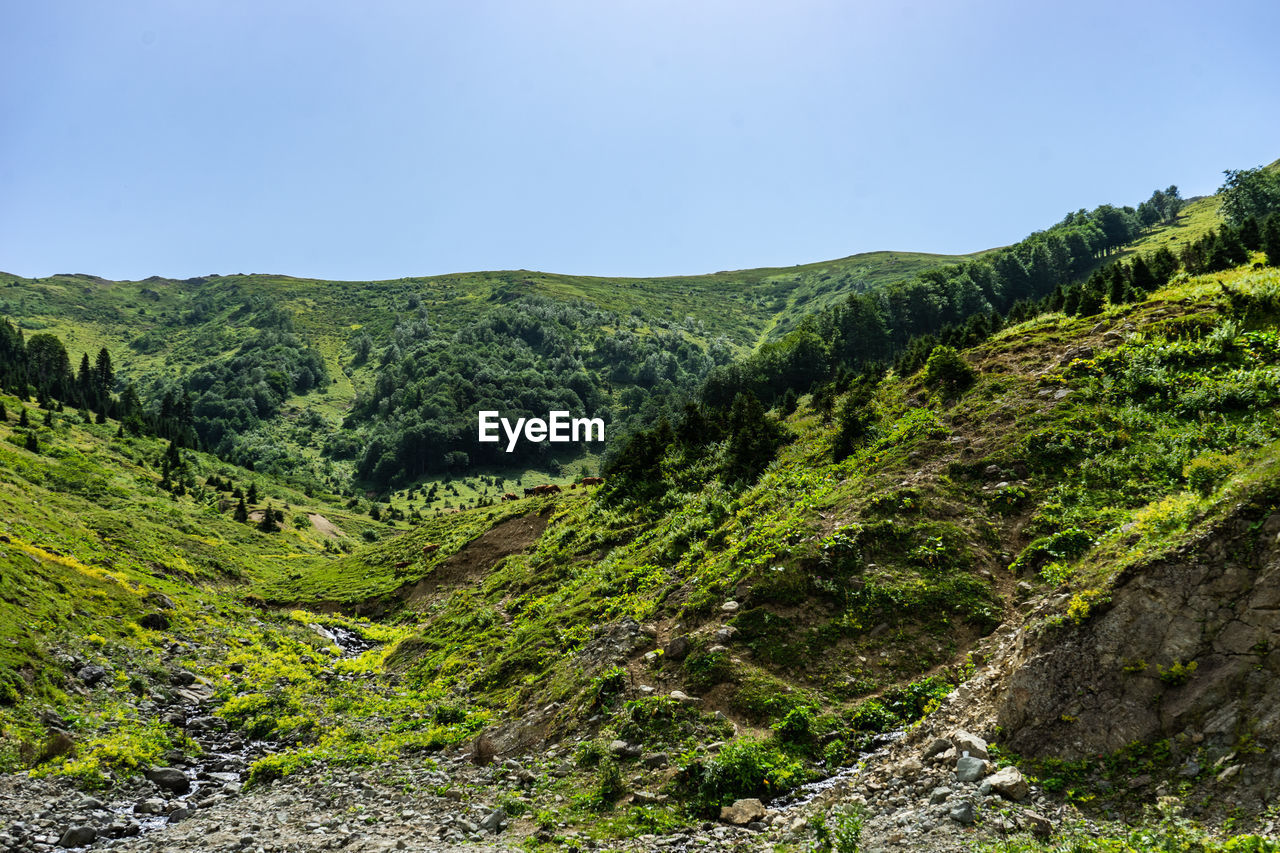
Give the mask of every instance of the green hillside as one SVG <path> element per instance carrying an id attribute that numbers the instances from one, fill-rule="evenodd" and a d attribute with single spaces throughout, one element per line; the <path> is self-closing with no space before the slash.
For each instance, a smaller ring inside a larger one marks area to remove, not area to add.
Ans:
<path id="1" fill-rule="evenodd" d="M 318 772 L 332 782 L 361 767 L 419 797 L 415 773 L 451 771 L 428 792 L 452 802 L 499 804 L 525 847 L 546 849 L 691 830 L 747 798 L 778 808 L 804 783 L 832 776 L 859 781 L 857 805 L 843 787 L 748 831 L 777 850 L 809 849 L 863 806 L 876 843 L 897 843 L 880 818 L 937 790 L 894 784 L 932 763 L 972 728 L 990 741 L 989 768 L 1019 768 L 1035 784 L 1034 806 L 1085 821 L 1080 849 L 1120 849 L 1118 819 L 1215 849 L 1270 850 L 1260 838 L 1218 843 L 1203 833 L 1264 828 L 1272 818 L 1267 757 L 1277 745 L 1272 558 L 1280 516 L 1280 217 L 1219 220 L 1210 200 L 1195 200 L 1162 224 L 1139 228 L 1136 209 L 1082 211 L 1012 247 L 938 268 L 926 257 L 865 256 L 809 267 L 629 284 L 518 273 L 351 286 L 262 277 L 116 283 L 69 277 L 0 286 L 24 334 L 0 323 L 0 772 L 7 803 L 73 784 L 126 815 L 143 782 L 177 766 L 224 794 L 167 792 L 167 808 L 213 814 L 232 799 L 275 809 L 274 780 Z M 532 459 L 480 473 L 466 466 L 380 492 L 353 474 L 369 461 L 335 444 L 415 436 L 412 415 L 472 388 L 503 358 L 512 366 L 503 382 L 551 388 L 560 381 L 634 411 L 615 454 Z M 980 815 L 970 842 L 1008 840 L 1001 795 L 978 792 Z M 229 448 L 193 448 L 212 398 L 225 405 Z M 1169 619 L 1167 576 L 1196 578 L 1179 605 L 1197 618 Z M 1080 697 L 1137 695 L 1145 717 Z M 1177 824 L 1142 811 L 1172 796 L 1187 817 Z M 1127 631 L 1148 648 L 1140 661 L 1114 651 Z M 738 312 L 715 313 L 716 288 L 729 285 Z M 525 496 L 519 485 L 561 481 L 560 493 Z M 874 786 L 855 768 L 887 754 Z M 460 755 L 497 768 L 459 776 Z M 721 361 L 711 356 L 722 328 L 732 332 Z M 639 371 L 651 359 L 665 365 L 648 385 Z M 602 484 L 573 483 L 585 469 L 604 473 Z"/>
<path id="2" fill-rule="evenodd" d="M 1245 266 L 1200 277 L 1181 272 L 1163 289 L 1079 317 L 1050 311 L 990 335 L 944 370 L 939 349 L 922 369 L 854 384 L 829 405 L 808 394 L 791 413 L 775 410 L 781 443 L 755 483 L 734 483 L 722 473 L 734 439 L 705 444 L 671 437 L 660 461 L 662 481 L 639 502 L 620 487 L 626 480 L 426 520 L 412 529 L 382 522 L 201 453 L 180 451 L 190 489 L 180 496 L 161 486 L 166 443 L 7 395 L 0 442 L 4 585 L 0 624 L 5 678 L 0 723 L 4 763 L 104 787 L 174 751 L 198 752 L 198 740 L 178 726 L 136 714 L 138 705 L 175 696 L 174 671 L 191 672 L 217 719 L 271 745 L 248 772 L 249 788 L 304 766 L 363 766 L 440 749 L 487 732 L 499 751 L 580 738 L 576 770 L 538 783 L 526 807 L 604 837 L 695 820 L 739 796 L 770 796 L 854 761 L 874 737 L 925 716 L 971 670 L 978 643 L 1001 624 L 1016 624 L 1027 598 L 1054 602 L 1047 621 L 1069 631 L 1104 605 L 1115 579 L 1185 543 L 1242 496 L 1276 491 L 1274 456 L 1280 395 L 1280 277 Z M 218 509 L 229 481 L 285 513 L 282 528 L 265 532 Z M 613 739 L 671 753 L 679 772 L 649 770 L 607 753 Z M 666 807 L 616 805 L 615 760 L 634 786 L 670 792 Z M 348 657 L 316 628 L 348 629 L 374 648 Z M 46 734 L 48 708 L 65 721 L 69 743 Z M 698 748 L 737 733 L 719 754 Z M 848 427 L 856 407 L 861 428 L 850 444 Z"/>

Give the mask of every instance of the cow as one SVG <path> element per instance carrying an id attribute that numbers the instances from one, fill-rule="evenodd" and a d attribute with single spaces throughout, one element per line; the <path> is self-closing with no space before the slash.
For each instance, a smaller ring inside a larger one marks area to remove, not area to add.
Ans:
<path id="1" fill-rule="evenodd" d="M 422 550 L 424 555 L 432 553 L 436 551 L 440 548 L 440 544 L 429 544 L 424 546 Z"/>
<path id="2" fill-rule="evenodd" d="M 537 487 L 525 487 L 523 491 L 525 497 L 529 497 L 538 494 Z"/>
<path id="3" fill-rule="evenodd" d="M 406 568 L 411 564 L 410 561 L 399 561 L 394 564 L 394 568 L 399 569 Z"/>
<path id="4" fill-rule="evenodd" d="M 514 501 L 520 499 L 517 495 L 513 493 L 504 493 L 503 498 L 504 501 Z"/>
<path id="5" fill-rule="evenodd" d="M 605 478 L 601 477 L 584 477 L 581 481 L 582 486 L 594 486 L 603 484 Z"/>

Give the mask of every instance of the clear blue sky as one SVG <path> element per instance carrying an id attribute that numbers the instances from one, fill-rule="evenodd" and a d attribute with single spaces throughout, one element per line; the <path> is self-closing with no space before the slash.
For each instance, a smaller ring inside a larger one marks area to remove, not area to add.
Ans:
<path id="1" fill-rule="evenodd" d="M 29 276 L 82 271 L 116 279 L 262 271 L 356 280 L 507 267 L 609 275 L 660 275 L 807 262 L 878 249 L 965 252 L 1011 242 L 1075 209 L 1103 202 L 1138 203 L 1155 188 L 1177 182 L 1187 195 L 1214 191 L 1225 168 L 1254 166 L 1280 157 L 1280 3 L 1271 2 L 825 2 L 821 0 L 488 0 L 367 2 L 182 0 L 43 0 L 3 3 L 0 21 L 0 269 Z"/>

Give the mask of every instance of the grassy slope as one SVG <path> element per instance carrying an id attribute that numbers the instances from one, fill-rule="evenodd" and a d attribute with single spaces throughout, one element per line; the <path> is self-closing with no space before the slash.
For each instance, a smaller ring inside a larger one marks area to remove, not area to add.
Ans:
<path id="1" fill-rule="evenodd" d="M 796 436 L 756 486 L 738 495 L 708 483 L 704 469 L 676 458 L 668 460 L 672 492 L 663 507 L 610 511 L 579 491 L 432 519 L 419 528 L 340 557 L 314 529 L 258 534 L 188 496 L 175 500 L 155 487 L 159 442 L 114 438 L 114 423 L 96 427 L 59 415 L 38 456 L 21 449 L 14 397 L 0 435 L 3 581 L 0 611 L 0 658 L 19 704 L 0 709 L 5 763 L 29 761 L 42 741 L 37 709 L 50 704 L 74 720 L 80 756 L 43 765 L 93 783 L 183 742 L 180 732 L 142 721 L 131 708 L 139 695 L 168 691 L 166 669 L 185 666 L 210 682 L 224 717 L 285 744 L 258 774 L 281 773 L 299 761 L 365 762 L 456 741 L 490 721 L 522 719 L 511 735 L 620 734 L 653 749 L 687 750 L 726 733 L 709 712 L 719 709 L 745 733 L 763 734 L 797 708 L 826 745 L 820 752 L 802 739 L 784 748 L 805 762 L 839 764 L 871 732 L 900 724 L 963 670 L 966 650 L 1017 606 L 1017 580 L 1070 593 L 1063 618 L 1079 618 L 1122 566 L 1169 548 L 1242 484 L 1269 477 L 1277 432 L 1271 403 L 1227 414 L 1210 428 L 1200 419 L 1110 398 L 1107 374 L 1138 354 L 1153 358 L 1189 330 L 1222 322 L 1225 302 L 1218 280 L 1247 292 L 1275 293 L 1280 275 L 1242 270 L 1176 282 L 1145 302 L 1091 318 L 1041 317 L 965 353 L 979 379 L 959 398 L 945 400 L 915 377 L 891 378 L 878 392 L 876 435 L 847 460 L 831 461 L 832 428 L 804 404 L 787 422 Z M 323 513 L 353 539 L 384 526 L 257 478 L 273 503 Z M 1189 491 L 1182 470 L 1197 454 L 1214 448 L 1233 456 L 1236 474 L 1204 498 Z M 305 624 L 336 620 L 386 644 L 352 661 L 341 661 Z M 561 817 L 595 825 L 582 775 L 547 783 L 546 796 L 566 795 Z M 1076 528 L 1098 544 L 1086 554 L 1046 558 L 1036 538 Z M 59 652 L 112 668 L 105 686 L 83 691 Z M 1275 386 L 1275 346 L 1270 345 L 1235 383 Z M 172 598 L 171 630 L 142 629 L 136 620 L 155 609 L 151 591 Z M 641 684 L 703 697 L 697 711 L 639 693 Z M 642 656 L 679 635 L 691 640 L 685 660 Z M 648 812 L 624 810 L 597 831 L 633 832 Z M 193 466 L 247 483 L 254 475 L 196 455 Z M 1062 359 L 1082 344 L 1118 357 Z M 380 623 L 340 616 L 377 603 Z M 1184 393 L 1214 373 L 1200 369 L 1201 380 L 1174 378 Z M 625 628 L 627 618 L 652 627 L 656 638 Z M 1274 338 L 1275 319 L 1249 321 Z M 726 623 L 737 631 L 728 641 L 712 633 Z M 248 608 L 262 598 L 286 610 Z M 524 524 L 528 535 L 497 536 Z M 1024 553 L 1020 577 L 1007 569 Z"/>

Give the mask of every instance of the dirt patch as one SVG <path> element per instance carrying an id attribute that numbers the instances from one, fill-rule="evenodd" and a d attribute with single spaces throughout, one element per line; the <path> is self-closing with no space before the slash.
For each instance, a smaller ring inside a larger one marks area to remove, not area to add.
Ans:
<path id="1" fill-rule="evenodd" d="M 399 598 L 411 605 L 421 605 L 433 601 L 456 588 L 470 585 L 482 579 L 502 560 L 509 556 L 523 552 L 534 544 L 548 525 L 549 518 L 544 515 L 527 515 L 506 520 L 490 529 L 447 558 L 430 574 L 400 591 Z"/>
<path id="2" fill-rule="evenodd" d="M 308 513 L 307 516 L 314 529 L 321 534 L 331 538 L 337 538 L 346 534 L 325 517 L 317 513 Z"/>

